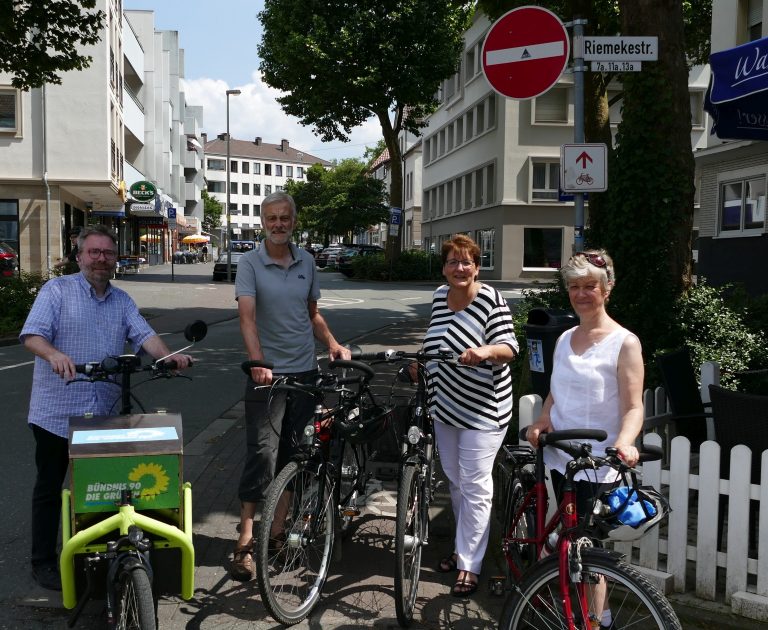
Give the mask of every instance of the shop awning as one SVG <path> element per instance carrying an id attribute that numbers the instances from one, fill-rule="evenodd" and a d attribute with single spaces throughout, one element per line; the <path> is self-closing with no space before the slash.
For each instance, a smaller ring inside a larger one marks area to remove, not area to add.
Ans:
<path id="1" fill-rule="evenodd" d="M 768 140 L 768 36 L 734 48 L 714 53 L 710 57 L 712 75 L 705 99 L 705 110 L 710 113 L 713 119 L 712 133 L 723 139 Z"/>

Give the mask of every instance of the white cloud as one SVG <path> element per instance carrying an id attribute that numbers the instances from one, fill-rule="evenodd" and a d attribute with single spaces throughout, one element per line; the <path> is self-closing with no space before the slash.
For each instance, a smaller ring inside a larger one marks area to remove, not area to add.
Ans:
<path id="1" fill-rule="evenodd" d="M 240 86 L 228 86 L 224 80 L 205 78 L 183 81 L 188 106 L 203 106 L 203 129 L 210 139 L 226 131 L 226 90 L 231 89 L 241 89 L 241 95 L 231 95 L 229 105 L 230 131 L 233 139 L 250 140 L 258 136 L 266 143 L 279 144 L 282 139 L 287 139 L 292 147 L 326 160 L 341 159 L 351 157 L 362 158 L 367 146 L 374 146 L 382 136 L 381 128 L 376 118 L 372 118 L 352 131 L 349 143 L 334 142 L 324 143 L 312 133 L 311 127 L 302 126 L 296 118 L 285 115 L 276 99 L 281 93 L 260 81 L 260 73 L 256 71 L 252 76 L 253 82 Z"/>

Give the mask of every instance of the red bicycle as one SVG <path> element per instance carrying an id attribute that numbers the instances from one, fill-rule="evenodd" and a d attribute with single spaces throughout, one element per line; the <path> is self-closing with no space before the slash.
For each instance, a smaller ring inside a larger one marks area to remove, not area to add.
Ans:
<path id="1" fill-rule="evenodd" d="M 502 546 L 513 586 L 502 616 L 500 630 L 542 629 L 585 630 L 591 628 L 630 628 L 677 630 L 681 625 L 668 601 L 641 573 L 622 560 L 621 554 L 600 547 L 596 540 L 635 540 L 658 523 L 669 511 L 667 501 L 654 489 L 638 486 L 636 471 L 624 464 L 615 448 L 607 448 L 605 456 L 593 455 L 590 440 L 603 441 L 608 436 L 604 430 L 576 429 L 540 434 L 538 450 L 525 446 L 505 446 L 501 466 L 504 530 Z M 581 471 L 593 471 L 607 465 L 618 471 L 622 484 L 595 497 L 593 511 L 580 516 L 576 507 L 575 475 Z M 548 504 L 543 453 L 545 447 L 559 448 L 572 458 L 567 466 L 561 500 L 554 515 L 546 522 Z M 643 446 L 640 461 L 658 460 L 662 454 L 659 447 Z M 525 429 L 519 436 L 525 440 Z"/>

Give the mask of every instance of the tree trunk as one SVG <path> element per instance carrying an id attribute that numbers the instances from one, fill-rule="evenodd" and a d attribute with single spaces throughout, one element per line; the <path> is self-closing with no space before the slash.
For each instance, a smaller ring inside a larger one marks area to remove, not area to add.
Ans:
<path id="1" fill-rule="evenodd" d="M 383 134 L 383 138 L 388 150 L 390 159 L 390 178 L 389 201 L 390 207 L 400 208 L 402 222 L 403 198 L 403 180 L 402 157 L 398 140 L 400 125 L 398 120 L 393 128 L 389 118 L 389 112 L 385 111 L 378 114 Z M 399 256 L 401 252 L 402 234 L 402 225 L 398 225 L 398 235 L 391 235 L 391 225 L 388 225 L 385 252 L 385 258 L 391 265 Z"/>

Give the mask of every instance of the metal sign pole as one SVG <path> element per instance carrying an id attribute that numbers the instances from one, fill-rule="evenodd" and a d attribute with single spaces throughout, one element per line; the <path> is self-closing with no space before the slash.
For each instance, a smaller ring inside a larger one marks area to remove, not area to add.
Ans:
<path id="1" fill-rule="evenodd" d="M 584 26 L 588 20 L 576 18 L 573 22 L 573 63 L 574 85 L 574 144 L 581 144 L 585 141 L 584 118 L 584 73 L 585 69 L 583 57 L 584 45 Z M 575 218 L 574 223 L 574 253 L 584 249 L 584 224 L 585 220 L 584 201 L 584 192 L 575 192 L 574 197 Z"/>

